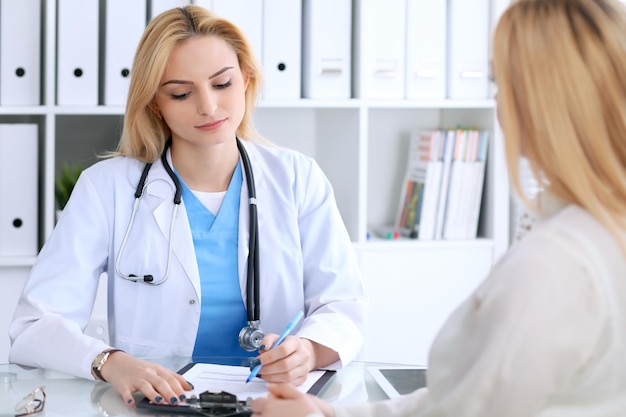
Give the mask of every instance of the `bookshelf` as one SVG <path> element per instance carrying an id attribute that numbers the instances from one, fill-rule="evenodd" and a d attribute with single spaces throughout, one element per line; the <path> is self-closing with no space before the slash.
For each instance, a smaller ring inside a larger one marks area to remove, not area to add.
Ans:
<path id="1" fill-rule="evenodd" d="M 382 362 L 424 365 L 428 347 L 440 325 L 456 305 L 471 292 L 509 245 L 509 192 L 504 163 L 502 135 L 498 127 L 494 100 L 487 98 L 463 100 L 445 100 L 366 99 L 357 97 L 342 100 L 302 99 L 261 100 L 254 117 L 258 130 L 274 143 L 296 149 L 316 159 L 333 185 L 340 210 L 354 245 L 369 293 L 371 306 L 366 328 L 366 343 L 360 359 Z M 406 239 L 391 241 L 367 237 L 370 226 L 394 224 L 405 165 L 410 130 L 453 126 L 470 125 L 491 132 L 478 235 L 477 239 L 465 241 L 421 241 Z M 55 222 L 54 180 L 64 162 L 95 162 L 95 155 L 114 146 L 121 131 L 123 106 L 69 107 L 55 105 L 56 56 L 56 0 L 42 0 L 44 34 L 42 48 L 42 104 L 38 106 L 16 107 L 0 107 L 0 123 L 35 123 L 39 126 L 40 168 L 39 204 L 40 244 L 51 234 Z M 5 336 L 18 295 L 35 258 L 0 258 L 0 330 Z M 106 308 L 101 294 L 94 311 L 90 329 L 99 329 L 106 323 Z M 8 338 L 3 335 L 0 339 L 0 362 L 6 362 L 8 353 Z M 492 0 L 490 12 L 492 21 L 507 0 Z"/>

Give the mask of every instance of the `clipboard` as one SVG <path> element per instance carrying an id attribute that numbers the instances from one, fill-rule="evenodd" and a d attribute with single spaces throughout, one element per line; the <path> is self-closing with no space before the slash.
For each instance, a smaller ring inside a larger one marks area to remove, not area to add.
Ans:
<path id="1" fill-rule="evenodd" d="M 184 416 L 195 415 L 210 416 L 250 416 L 252 413 L 248 403 L 248 398 L 255 398 L 267 395 L 267 383 L 259 378 L 246 385 L 245 381 L 250 371 L 249 367 L 241 366 L 221 365 L 191 362 L 177 372 L 194 385 L 195 389 L 189 393 L 190 401 L 185 401 L 177 405 L 151 403 L 146 397 L 137 402 L 137 408 L 167 413 L 171 416 L 179 415 Z M 311 395 L 319 396 L 329 385 L 336 372 L 332 370 L 317 370 L 309 373 L 309 377 L 305 383 L 298 388 Z M 206 391 L 227 395 L 232 395 L 236 402 L 230 402 L 221 406 L 217 405 L 211 409 L 201 408 L 192 402 L 198 400 Z"/>
<path id="2" fill-rule="evenodd" d="M 250 417 L 252 412 L 247 401 L 242 401 L 237 399 L 237 403 L 232 407 L 221 407 L 217 406 L 210 409 L 195 408 L 187 404 L 174 405 L 164 404 L 157 404 L 150 402 L 147 398 L 143 398 L 141 401 L 137 402 L 137 408 L 141 409 L 154 411 L 160 413 L 167 413 L 168 417 L 188 417 L 192 415 L 210 417 Z"/>

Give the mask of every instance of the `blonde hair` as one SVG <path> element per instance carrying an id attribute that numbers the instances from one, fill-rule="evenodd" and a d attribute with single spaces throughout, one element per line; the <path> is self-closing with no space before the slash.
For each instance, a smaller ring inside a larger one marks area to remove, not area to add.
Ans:
<path id="1" fill-rule="evenodd" d="M 512 4 L 503 14 L 495 30 L 493 44 L 493 71 L 498 87 L 499 117 L 505 138 L 506 156 L 510 178 L 516 191 L 527 205 L 534 207 L 521 188 L 519 172 L 520 157 L 526 157 L 536 178 L 544 189 L 564 201 L 584 208 L 614 233 L 626 254 L 626 12 L 623 5 L 615 0 L 519 0 Z"/>
<path id="2" fill-rule="evenodd" d="M 232 23 L 199 6 L 188 5 L 184 7 L 171 9 L 160 14 L 149 23 L 140 41 L 134 58 L 123 126 L 123 132 L 116 151 L 108 156 L 127 156 L 139 159 L 145 162 L 152 162 L 159 157 L 170 134 L 168 126 L 149 107 L 156 94 L 162 75 L 172 51 L 179 45 L 192 37 L 203 36 L 215 36 L 227 42 L 236 53 L 241 71 L 249 80 L 245 95 L 246 104 L 243 118 L 236 132 L 237 136 L 243 139 L 262 139 L 254 127 L 252 116 L 260 91 L 262 78 L 261 70 L 250 45 L 242 31 Z"/>

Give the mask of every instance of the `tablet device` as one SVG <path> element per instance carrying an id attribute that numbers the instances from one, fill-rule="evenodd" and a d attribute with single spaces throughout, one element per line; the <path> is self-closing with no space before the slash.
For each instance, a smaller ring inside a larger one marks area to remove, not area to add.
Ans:
<path id="1" fill-rule="evenodd" d="M 373 366 L 367 368 L 368 371 L 380 387 L 389 398 L 393 398 L 410 393 L 418 389 L 426 386 L 426 367 L 388 366 Z"/>

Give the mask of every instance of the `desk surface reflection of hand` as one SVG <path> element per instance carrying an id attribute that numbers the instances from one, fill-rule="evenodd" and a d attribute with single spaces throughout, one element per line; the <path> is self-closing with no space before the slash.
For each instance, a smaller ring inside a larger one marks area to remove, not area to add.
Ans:
<path id="1" fill-rule="evenodd" d="M 38 386 L 45 386 L 47 397 L 45 411 L 52 416 L 61 415 L 66 417 L 90 415 L 111 416 L 150 416 L 165 415 L 175 417 L 172 413 L 157 413 L 128 407 L 120 396 L 110 384 L 78 378 L 50 370 L 25 367 L 13 364 L 0 364 L 0 373 L 15 373 L 15 381 L 0 384 L 0 395 L 3 399 L 0 409 L 0 415 L 12 415 L 14 404 Z M 355 362 L 339 370 L 328 387 L 319 396 L 325 400 L 337 404 L 349 404 L 372 400 L 385 399 L 384 393 L 380 390 L 367 371 L 367 367 L 373 363 Z M 192 360 L 190 358 L 171 358 L 154 361 L 177 371 Z M 5 396 L 9 399 L 10 409 L 5 410 Z M 135 394 L 136 402 L 144 397 L 140 394 Z"/>

